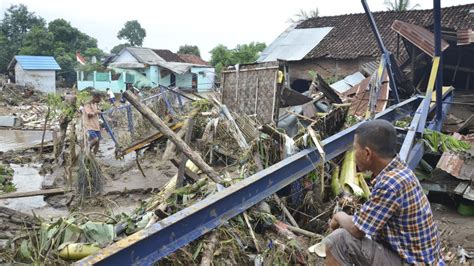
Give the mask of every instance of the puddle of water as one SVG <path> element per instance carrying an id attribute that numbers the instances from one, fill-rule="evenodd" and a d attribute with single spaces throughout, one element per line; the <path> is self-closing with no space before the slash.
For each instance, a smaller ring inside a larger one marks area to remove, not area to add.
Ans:
<path id="1" fill-rule="evenodd" d="M 41 143 L 42 135 L 42 131 L 37 131 L 15 130 L 2 130 L 0 133 L 0 151 L 5 151 L 24 148 L 30 147 L 30 146 Z M 52 135 L 50 131 L 47 131 L 45 135 L 45 141 L 48 141 L 52 139 Z"/>
<path id="2" fill-rule="evenodd" d="M 11 164 L 12 169 L 15 171 L 13 179 L 13 182 L 16 186 L 17 192 L 21 192 L 36 191 L 41 189 L 42 185 L 43 177 L 39 173 L 39 166 L 37 165 L 19 166 L 21 165 Z M 43 196 L 35 196 L 33 197 L 6 199 L 0 200 L 0 204 L 12 209 L 20 211 L 28 211 L 37 208 L 45 207 L 46 203 L 43 198 Z"/>

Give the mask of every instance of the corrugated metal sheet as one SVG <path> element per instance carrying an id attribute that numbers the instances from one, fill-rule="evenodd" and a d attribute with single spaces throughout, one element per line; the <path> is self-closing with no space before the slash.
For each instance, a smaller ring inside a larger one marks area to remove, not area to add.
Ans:
<path id="1" fill-rule="evenodd" d="M 364 75 L 369 76 L 371 75 L 378 69 L 379 63 L 378 61 L 371 61 L 362 65 L 360 68 Z"/>
<path id="2" fill-rule="evenodd" d="M 417 47 L 432 57 L 434 56 L 434 34 L 428 30 L 422 27 L 412 24 L 397 20 L 395 20 L 392 25 L 391 28 Z M 443 51 L 449 47 L 449 45 L 446 41 L 442 40 L 441 43 L 441 50 Z"/>
<path id="3" fill-rule="evenodd" d="M 335 83 L 331 84 L 330 86 L 339 93 L 343 94 L 354 86 L 358 84 L 363 80 L 365 79 L 365 77 L 362 73 L 358 72 L 357 72 L 345 77 L 344 79 L 340 80 Z"/>
<path id="4" fill-rule="evenodd" d="M 62 69 L 60 67 L 54 58 L 55 57 L 49 56 L 34 56 L 16 55 L 10 64 L 9 68 L 15 67 L 14 66 L 16 61 L 17 62 L 18 62 L 24 70 L 58 70 Z"/>
<path id="5" fill-rule="evenodd" d="M 301 29 L 294 29 L 294 26 L 289 28 L 284 32 L 262 52 L 257 62 L 266 62 L 275 61 L 279 59 L 290 61 L 297 61 L 303 59 L 310 51 L 316 47 L 321 40 L 332 30 L 332 27 L 309 28 Z"/>

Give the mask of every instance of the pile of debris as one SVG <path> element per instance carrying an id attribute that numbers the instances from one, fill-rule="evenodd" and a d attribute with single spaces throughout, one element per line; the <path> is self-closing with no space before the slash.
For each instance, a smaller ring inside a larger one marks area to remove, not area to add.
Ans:
<path id="1" fill-rule="evenodd" d="M 185 108 L 186 112 L 168 119 L 169 111 L 160 115 L 170 126 L 178 122 L 183 124 L 173 133 L 179 140 L 166 143 L 166 138 L 161 138 L 142 148 L 151 150 L 159 148 L 164 160 L 170 160 L 178 167 L 178 173 L 156 194 L 130 214 L 110 215 L 101 219 L 95 215 L 88 217 L 79 217 L 75 214 L 56 221 L 41 220 L 39 230 L 29 230 L 9 243 L 7 252 L 12 261 L 33 262 L 46 259 L 52 263 L 65 260 L 72 260 L 84 257 L 102 247 L 140 230 L 212 194 L 280 161 L 301 149 L 319 145 L 320 137 L 333 134 L 324 130 L 339 131 L 344 125 L 348 106 L 342 105 L 328 106 L 326 114 L 296 115 L 296 134 L 292 137 L 274 126 L 262 124 L 253 116 L 233 113 L 214 96 L 210 100 L 200 99 Z M 167 259 L 193 262 L 211 260 L 234 263 L 247 263 L 261 259 L 274 262 L 305 262 L 312 261 L 306 248 L 319 241 L 327 229 L 326 224 L 336 206 L 353 209 L 359 201 L 357 196 L 350 200 L 343 196 L 340 201 L 333 201 L 330 189 L 319 190 L 319 184 L 329 188 L 331 184 L 331 177 L 338 168 L 333 166 L 340 163 L 341 157 L 290 186 L 280 195 L 276 195 L 232 220 L 225 226 L 172 255 Z M 193 154 L 184 156 L 186 149 L 180 146 L 185 141 Z M 97 233 L 98 240 L 88 232 L 92 223 Z M 305 109 L 316 110 L 315 102 L 310 102 L 313 106 Z M 147 126 L 155 126 L 152 120 Z M 167 139 L 173 140 L 173 136 L 167 135 Z M 161 134 L 170 134 L 160 129 Z M 343 186 L 345 190 L 351 187 Z"/>

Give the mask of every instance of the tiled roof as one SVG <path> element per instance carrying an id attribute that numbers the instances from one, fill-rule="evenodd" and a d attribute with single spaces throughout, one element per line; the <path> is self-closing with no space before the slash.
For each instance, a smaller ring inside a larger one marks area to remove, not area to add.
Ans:
<path id="1" fill-rule="evenodd" d="M 195 55 L 187 54 L 177 54 L 184 62 L 198 65 L 209 66 L 210 64 L 201 58 Z"/>
<path id="2" fill-rule="evenodd" d="M 9 65 L 9 69 L 10 68 L 14 67 L 16 62 L 18 62 L 24 70 L 58 70 L 62 69 L 60 67 L 54 58 L 55 57 L 49 56 L 32 56 L 18 55 L 14 57 Z"/>
<path id="3" fill-rule="evenodd" d="M 178 55 L 174 53 L 169 50 L 163 49 L 152 49 L 155 53 L 167 62 L 184 62 L 183 58 L 182 60 Z"/>
<path id="4" fill-rule="evenodd" d="M 334 16 L 320 17 L 309 19 L 299 24 L 296 28 L 334 27 L 330 33 L 312 50 L 305 57 L 305 59 L 317 58 L 326 57 L 324 58 L 348 59 L 367 56 L 368 57 L 375 57 L 380 55 L 380 50 L 377 45 L 376 40 L 369 24 L 367 16 L 365 13 Z M 401 12 L 390 11 L 378 12 L 373 13 L 374 18 L 385 45 L 390 51 L 395 52 L 397 43 L 397 34 L 391 28 L 392 23 L 396 20 L 398 20 L 432 29 L 433 25 L 433 10 L 413 10 Z M 442 18 L 441 24 L 443 30 L 448 30 L 455 31 L 471 27 L 471 18 L 469 14 L 469 10 L 474 9 L 474 4 L 464 5 L 442 8 L 441 14 Z"/>

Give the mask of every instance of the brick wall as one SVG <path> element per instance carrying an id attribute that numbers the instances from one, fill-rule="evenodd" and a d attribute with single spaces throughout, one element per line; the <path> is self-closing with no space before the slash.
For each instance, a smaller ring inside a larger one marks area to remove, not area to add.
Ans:
<path id="1" fill-rule="evenodd" d="M 311 80 L 311 76 L 309 75 L 309 71 L 315 71 L 320 74 L 324 78 L 328 78 L 336 76 L 339 78 L 352 74 L 355 72 L 360 71 L 360 67 L 361 65 L 370 61 L 377 60 L 374 58 L 366 58 L 349 59 L 341 60 L 320 58 L 320 59 L 303 60 L 296 62 L 289 62 L 289 73 L 291 80 L 302 79 Z"/>

